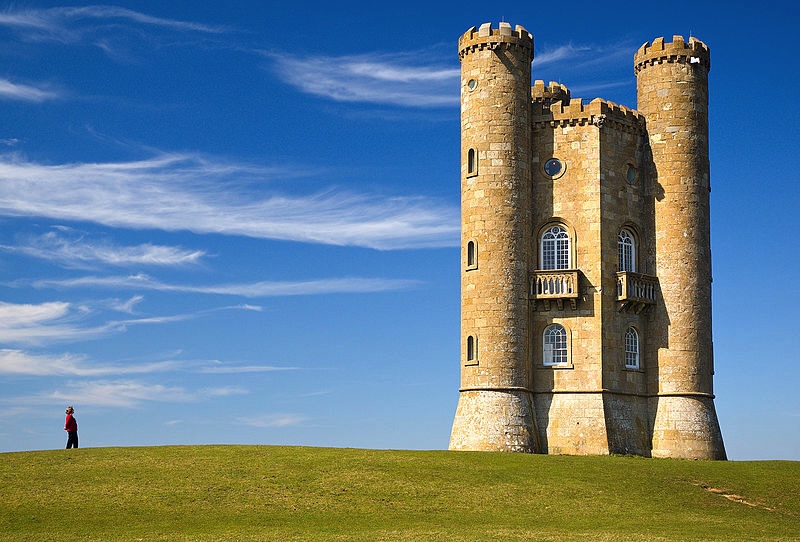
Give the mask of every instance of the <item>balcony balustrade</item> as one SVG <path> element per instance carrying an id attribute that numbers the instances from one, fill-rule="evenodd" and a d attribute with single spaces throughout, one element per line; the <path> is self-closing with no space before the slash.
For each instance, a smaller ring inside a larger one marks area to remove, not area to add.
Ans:
<path id="1" fill-rule="evenodd" d="M 658 281 L 657 277 L 631 272 L 617 272 L 617 288 L 616 297 L 619 304 L 619 311 L 632 311 L 638 313 L 647 306 L 655 304 L 657 299 L 658 287 Z"/>
<path id="2" fill-rule="evenodd" d="M 560 311 L 563 307 L 564 300 L 569 300 L 573 311 L 576 307 L 579 294 L 579 274 L 577 270 L 537 270 L 532 273 L 531 279 L 530 296 L 534 303 L 538 300 L 542 300 L 544 305 L 545 310 L 550 310 L 550 302 L 555 301 Z"/>

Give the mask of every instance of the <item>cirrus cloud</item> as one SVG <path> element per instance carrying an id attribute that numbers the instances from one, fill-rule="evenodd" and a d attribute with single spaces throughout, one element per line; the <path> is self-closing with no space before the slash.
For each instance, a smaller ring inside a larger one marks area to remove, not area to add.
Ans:
<path id="1" fill-rule="evenodd" d="M 427 65 L 419 65 L 419 59 L 426 56 L 419 53 L 383 53 L 336 56 L 299 56 L 290 54 L 269 52 L 264 54 L 272 63 L 272 69 L 284 82 L 297 88 L 303 92 L 342 102 L 357 102 L 394 105 L 406 107 L 455 107 L 459 104 L 458 85 L 460 71 L 458 67 L 443 62 Z"/>
<path id="2" fill-rule="evenodd" d="M 0 155 L 0 216 L 46 217 L 61 220 L 84 221 L 122 228 L 151 228 L 169 231 L 190 231 L 302 242 L 387 249 L 452 246 L 457 244 L 459 227 L 457 206 L 420 197 L 406 196 L 382 197 L 332 191 L 301 195 L 284 194 L 270 189 L 266 181 L 298 174 L 293 168 L 268 168 L 215 160 L 197 154 L 160 154 L 150 159 L 128 162 L 46 165 Z"/>

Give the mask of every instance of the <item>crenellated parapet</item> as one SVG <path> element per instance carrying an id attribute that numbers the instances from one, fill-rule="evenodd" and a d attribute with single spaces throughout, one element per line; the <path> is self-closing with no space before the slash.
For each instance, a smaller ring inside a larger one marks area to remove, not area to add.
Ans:
<path id="1" fill-rule="evenodd" d="M 585 105 L 580 98 L 571 98 L 568 102 L 556 101 L 549 104 L 544 101 L 534 100 L 532 104 L 532 121 L 535 126 L 544 126 L 559 127 L 592 124 L 602 128 L 611 123 L 618 128 L 633 131 L 643 130 L 645 124 L 643 115 L 637 111 L 612 102 L 597 98 Z"/>
<path id="2" fill-rule="evenodd" d="M 477 29 L 473 27 L 463 34 L 458 41 L 458 51 L 459 59 L 463 59 L 465 55 L 469 54 L 475 51 L 484 49 L 495 50 L 502 48 L 520 48 L 528 51 L 531 59 L 533 58 L 533 37 L 526 29 L 519 25 L 513 28 L 506 22 L 500 22 L 498 28 L 492 28 L 491 23 L 484 23 Z"/>
<path id="3" fill-rule="evenodd" d="M 540 102 L 546 106 L 556 102 L 569 103 L 571 96 L 569 89 L 565 85 L 552 81 L 547 85 L 541 80 L 536 80 L 531 89 L 531 97 L 534 102 Z"/>
<path id="4" fill-rule="evenodd" d="M 688 43 L 684 40 L 683 36 L 675 35 L 672 42 L 665 42 L 662 36 L 642 45 L 634 56 L 634 73 L 638 74 L 644 67 L 662 63 L 677 63 L 700 64 L 710 71 L 710 54 L 708 46 L 700 40 L 690 36 Z"/>

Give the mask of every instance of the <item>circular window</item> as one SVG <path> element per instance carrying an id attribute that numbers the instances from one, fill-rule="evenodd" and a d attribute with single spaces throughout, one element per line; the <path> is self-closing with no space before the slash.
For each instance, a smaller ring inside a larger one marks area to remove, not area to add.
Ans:
<path id="1" fill-rule="evenodd" d="M 478 83 L 477 82 L 475 79 L 471 79 L 467 82 L 467 86 L 470 91 L 474 90 L 477 86 Z"/>
<path id="2" fill-rule="evenodd" d="M 545 162 L 544 167 L 544 171 L 546 175 L 550 177 L 555 179 L 561 177 L 565 173 L 566 167 L 560 160 L 555 158 L 551 158 Z"/>
<path id="3" fill-rule="evenodd" d="M 632 165 L 628 164 L 626 174 L 626 179 L 629 184 L 634 184 L 637 180 L 637 173 L 636 168 Z"/>

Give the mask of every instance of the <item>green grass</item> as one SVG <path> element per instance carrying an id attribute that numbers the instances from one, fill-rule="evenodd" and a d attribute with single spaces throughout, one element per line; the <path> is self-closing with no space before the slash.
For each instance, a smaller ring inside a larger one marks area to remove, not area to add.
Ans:
<path id="1" fill-rule="evenodd" d="M 258 446 L 197 446 L 186 447 L 101 448 L 0 454 L 0 541 L 96 541 L 427 540 L 623 541 L 800 540 L 800 462 L 709 462 L 612 457 L 578 457 L 488 453 L 397 451 Z"/>

